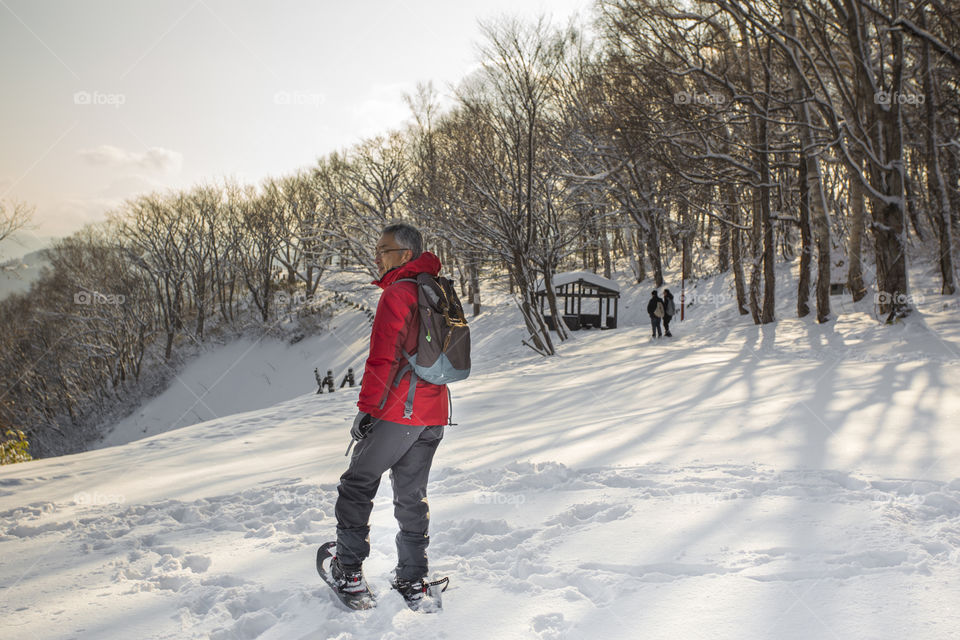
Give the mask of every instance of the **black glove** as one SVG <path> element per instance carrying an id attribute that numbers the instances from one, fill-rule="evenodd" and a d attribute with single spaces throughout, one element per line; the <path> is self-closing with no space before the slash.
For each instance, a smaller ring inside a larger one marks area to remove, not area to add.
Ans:
<path id="1" fill-rule="evenodd" d="M 373 420 L 369 413 L 359 411 L 353 423 L 350 434 L 354 440 L 361 440 L 366 437 L 372 426 Z"/>

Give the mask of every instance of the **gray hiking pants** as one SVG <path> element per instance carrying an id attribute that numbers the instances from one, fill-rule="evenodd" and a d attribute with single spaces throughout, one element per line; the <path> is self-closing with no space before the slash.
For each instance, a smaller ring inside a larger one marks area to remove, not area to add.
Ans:
<path id="1" fill-rule="evenodd" d="M 370 555 L 369 518 L 382 475 L 389 468 L 393 489 L 394 514 L 399 524 L 396 542 L 398 557 L 397 576 L 408 581 L 426 577 L 429 515 L 426 488 L 433 456 L 444 434 L 444 426 L 413 426 L 375 419 L 367 437 L 357 442 L 348 468 L 340 478 L 335 512 L 337 520 L 337 556 L 343 565 L 359 565 Z"/>

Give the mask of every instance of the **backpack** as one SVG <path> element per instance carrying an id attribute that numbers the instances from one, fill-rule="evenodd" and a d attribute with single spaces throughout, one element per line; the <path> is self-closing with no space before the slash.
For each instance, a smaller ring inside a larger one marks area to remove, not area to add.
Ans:
<path id="1" fill-rule="evenodd" d="M 411 377 L 407 401 L 405 405 L 404 417 L 409 418 L 412 413 L 413 399 L 418 377 L 433 384 L 441 385 L 467 378 L 470 372 L 470 333 L 461 303 L 454 289 L 452 280 L 420 272 L 416 278 L 403 278 L 396 281 L 407 281 L 416 283 L 418 288 L 419 323 L 417 349 L 413 355 L 403 351 L 407 364 L 399 370 L 393 384 L 397 387 L 404 374 L 410 369 Z"/>
<path id="2" fill-rule="evenodd" d="M 664 310 L 663 303 L 658 299 L 654 315 L 658 318 L 662 318 L 664 315 Z"/>
<path id="3" fill-rule="evenodd" d="M 672 297 L 666 299 L 666 303 L 665 314 L 671 316 L 676 315 L 676 310 L 674 302 Z"/>

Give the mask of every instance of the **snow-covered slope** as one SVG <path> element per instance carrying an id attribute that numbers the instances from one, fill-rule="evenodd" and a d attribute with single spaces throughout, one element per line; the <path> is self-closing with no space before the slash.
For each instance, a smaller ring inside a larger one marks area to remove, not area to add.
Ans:
<path id="1" fill-rule="evenodd" d="M 29 291 L 30 285 L 39 278 L 42 269 L 49 264 L 45 248 L 37 251 L 31 252 L 14 259 L 7 260 L 0 265 L 0 300 L 14 293 L 24 293 Z"/>
<path id="2" fill-rule="evenodd" d="M 514 310 L 503 296 L 472 323 L 476 358 L 470 380 L 453 386 L 454 419 L 438 452 L 430 482 L 432 571 L 452 578 L 441 616 L 417 616 L 386 588 L 394 557 L 392 505 L 386 477 L 374 509 L 367 577 L 383 598 L 371 612 L 346 613 L 337 608 L 312 568 L 316 546 L 335 535 L 334 505 L 358 389 L 315 396 L 313 388 L 264 408 L 230 414 L 118 446 L 0 469 L 0 595 L 13 636 L 44 638 L 646 638 L 953 638 L 960 632 L 960 436 L 960 319 L 956 298 L 945 301 L 920 287 L 921 311 L 899 327 L 881 327 L 870 318 L 870 304 L 833 299 L 844 314 L 828 325 L 795 319 L 786 301 L 775 324 L 760 328 L 733 313 L 728 282 L 718 278 L 698 284 L 688 320 L 673 324 L 675 339 L 651 341 L 643 307 L 651 287 L 632 285 L 621 275 L 620 329 L 577 332 L 555 358 L 543 359 L 518 344 L 523 335 Z M 364 338 L 349 332 L 336 341 L 342 347 L 323 361 L 351 362 Z M 313 354 L 290 353 L 288 367 L 312 370 Z M 237 401 L 258 385 L 237 383 Z"/>
<path id="3" fill-rule="evenodd" d="M 245 338 L 214 347 L 173 375 L 172 384 L 163 392 L 111 427 L 97 447 L 114 446 L 226 415 L 262 408 L 318 390 L 313 369 L 318 369 L 321 376 L 332 370 L 338 387 L 349 367 L 354 368 L 355 380 L 359 382 L 368 348 L 370 326 L 362 313 L 354 312 L 339 315 L 332 323 L 330 331 L 303 339 L 293 344 L 275 337 Z"/>

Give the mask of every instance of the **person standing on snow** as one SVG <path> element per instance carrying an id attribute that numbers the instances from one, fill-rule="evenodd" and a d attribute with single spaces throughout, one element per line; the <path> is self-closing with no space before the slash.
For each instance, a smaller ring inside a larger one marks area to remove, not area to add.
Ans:
<path id="1" fill-rule="evenodd" d="M 673 295 L 669 289 L 665 289 L 663 295 L 664 314 L 663 319 L 663 326 L 666 337 L 672 337 L 669 326 L 670 321 L 676 313 L 676 308 Z"/>
<path id="2" fill-rule="evenodd" d="M 652 291 L 651 298 L 647 306 L 647 311 L 651 320 L 653 334 L 652 338 L 662 337 L 661 324 L 661 319 L 664 314 L 664 309 L 663 300 L 659 297 L 657 289 Z"/>
<path id="3" fill-rule="evenodd" d="M 419 320 L 418 287 L 415 282 L 396 282 L 402 278 L 415 278 L 421 271 L 437 276 L 442 265 L 435 255 L 422 249 L 422 235 L 414 226 L 400 223 L 386 226 L 377 242 L 375 256 L 380 278 L 372 283 L 383 289 L 376 309 L 358 403 L 359 410 L 350 433 L 357 443 L 348 467 L 340 479 L 335 510 L 337 521 L 336 555 L 331 564 L 331 573 L 341 593 L 360 594 L 369 591 L 361 568 L 370 551 L 369 518 L 383 473 L 389 469 L 394 493 L 394 514 L 399 524 L 396 540 L 398 559 L 393 586 L 407 599 L 416 598 L 427 574 L 427 558 L 429 511 L 426 495 L 427 482 L 434 454 L 443 436 L 449 413 L 447 386 L 418 380 L 409 418 L 405 416 L 410 377 L 403 351 L 413 354 L 417 349 Z"/>

